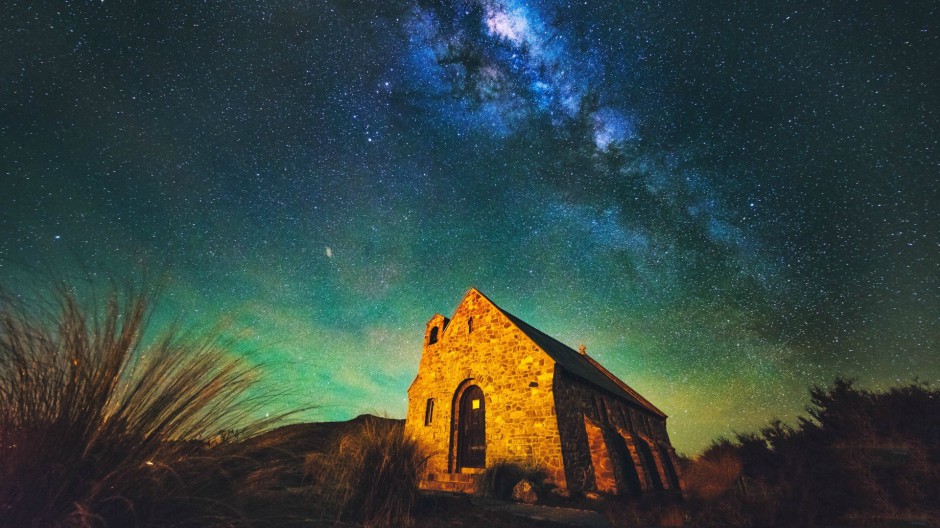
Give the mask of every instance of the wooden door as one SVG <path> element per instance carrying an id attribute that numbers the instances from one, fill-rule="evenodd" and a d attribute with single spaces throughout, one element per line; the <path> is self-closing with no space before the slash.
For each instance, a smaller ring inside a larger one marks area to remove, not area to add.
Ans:
<path id="1" fill-rule="evenodd" d="M 485 426 L 485 404 L 483 392 L 478 386 L 472 386 L 466 390 L 461 397 L 459 413 L 458 436 L 458 467 L 485 468 L 486 443 Z"/>

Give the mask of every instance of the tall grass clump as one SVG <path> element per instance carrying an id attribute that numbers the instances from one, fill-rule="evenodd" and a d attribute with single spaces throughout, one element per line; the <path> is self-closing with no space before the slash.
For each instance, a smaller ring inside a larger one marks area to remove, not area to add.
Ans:
<path id="1" fill-rule="evenodd" d="M 734 446 L 728 440 L 718 440 L 691 462 L 689 469 L 684 474 L 686 487 L 685 492 L 690 498 L 712 501 L 731 490 L 735 487 L 742 475 L 742 462 Z"/>
<path id="2" fill-rule="evenodd" d="M 368 417 L 361 426 L 341 437 L 330 454 L 319 461 L 317 484 L 327 501 L 335 508 L 339 520 L 360 524 L 366 527 L 408 526 L 413 523 L 412 512 L 418 497 L 418 484 L 429 456 L 425 448 L 415 440 L 404 435 L 404 424 L 400 421 Z"/>
<path id="3" fill-rule="evenodd" d="M 246 391 L 255 380 L 253 367 L 227 353 L 231 344 L 218 330 L 196 335 L 173 328 L 145 341 L 152 294 L 112 292 L 96 306 L 83 305 L 69 288 L 61 286 L 41 300 L 29 303 L 14 295 L 0 295 L 0 527 L 233 526 L 239 524 L 240 515 L 226 500 L 231 491 L 207 442 L 232 430 L 260 431 L 271 424 L 250 420 L 261 401 L 247 397 Z"/>

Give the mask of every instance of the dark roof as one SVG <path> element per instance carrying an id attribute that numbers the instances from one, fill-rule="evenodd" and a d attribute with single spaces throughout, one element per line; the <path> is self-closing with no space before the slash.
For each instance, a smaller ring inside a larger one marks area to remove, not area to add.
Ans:
<path id="1" fill-rule="evenodd" d="M 510 320 L 558 364 L 570 373 L 596 386 L 665 418 L 664 413 L 588 355 L 580 353 L 541 331 L 501 308 L 480 292 L 477 291 Z"/>

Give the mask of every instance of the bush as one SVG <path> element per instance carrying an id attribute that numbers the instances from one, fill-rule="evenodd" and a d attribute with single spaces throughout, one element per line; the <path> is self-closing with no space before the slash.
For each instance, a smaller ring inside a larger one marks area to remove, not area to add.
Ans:
<path id="1" fill-rule="evenodd" d="M 809 417 L 801 418 L 796 428 L 775 420 L 757 434 L 739 434 L 735 442 L 721 441 L 713 445 L 686 473 L 687 491 L 695 500 L 695 526 L 739 526 L 896 525 L 940 526 L 940 513 L 936 500 L 940 492 L 940 392 L 926 383 L 918 382 L 881 392 L 858 389 L 851 380 L 837 378 L 830 387 L 812 387 Z M 736 469 L 742 475 L 734 487 L 727 485 Z"/>
<path id="2" fill-rule="evenodd" d="M 684 491 L 691 498 L 709 501 L 714 500 L 731 490 L 738 482 L 741 476 L 742 468 L 742 462 L 734 447 L 727 441 L 719 441 L 711 445 L 702 455 L 691 461 L 690 466 L 684 475 L 686 487 Z"/>
<path id="3" fill-rule="evenodd" d="M 485 497 L 506 500 L 511 499 L 514 486 L 523 479 L 528 480 L 537 485 L 541 484 L 545 478 L 544 472 L 537 467 L 529 465 L 522 465 L 512 462 L 503 460 L 494 463 L 485 469 L 481 480 L 480 491 Z"/>
<path id="4" fill-rule="evenodd" d="M 236 428 L 253 433 L 270 426 L 270 421 L 251 422 L 250 417 L 262 401 L 246 399 L 245 392 L 254 382 L 254 369 L 226 352 L 231 343 L 219 338 L 219 331 L 196 336 L 171 329 L 149 343 L 144 342 L 151 296 L 109 294 L 102 306 L 83 307 L 64 285 L 43 302 L 27 303 L 12 295 L 0 296 L 0 527 L 237 525 L 241 516 L 221 499 L 233 494 L 206 442 Z"/>
<path id="5" fill-rule="evenodd" d="M 413 524 L 412 512 L 417 500 L 419 480 L 429 457 L 428 452 L 416 440 L 405 437 L 403 422 L 368 416 L 359 428 L 342 436 L 329 456 L 308 458 L 306 472 L 315 475 L 318 491 L 326 501 L 334 507 L 338 520 L 360 523 L 367 527 L 406 526 Z"/>

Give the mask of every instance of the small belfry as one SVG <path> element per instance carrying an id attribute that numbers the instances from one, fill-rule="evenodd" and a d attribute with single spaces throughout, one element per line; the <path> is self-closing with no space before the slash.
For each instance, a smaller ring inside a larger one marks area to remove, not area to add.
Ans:
<path id="1" fill-rule="evenodd" d="M 584 344 L 576 351 L 500 308 L 480 292 L 471 287 L 450 319 L 436 313 L 427 324 L 422 355 L 417 376 L 408 391 L 409 402 L 405 433 L 424 443 L 433 452 L 420 485 L 425 489 L 472 492 L 478 488 L 479 477 L 486 468 L 502 462 L 540 469 L 549 483 L 563 489 L 634 495 L 663 490 L 679 491 L 676 455 L 666 431 L 666 415 L 587 354 Z"/>

